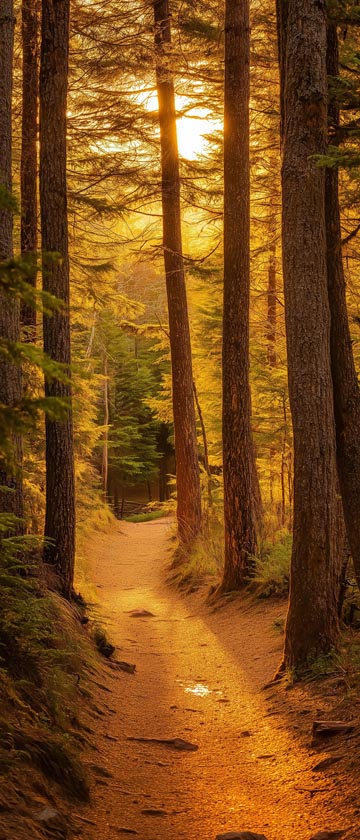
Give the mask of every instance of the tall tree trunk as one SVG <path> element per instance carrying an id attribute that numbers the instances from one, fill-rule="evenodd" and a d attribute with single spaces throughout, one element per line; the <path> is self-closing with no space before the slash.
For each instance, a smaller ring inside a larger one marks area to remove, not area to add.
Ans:
<path id="1" fill-rule="evenodd" d="M 108 458 L 109 440 L 108 442 L 109 434 L 109 391 L 108 368 L 108 359 L 105 349 L 103 359 L 104 392 L 104 434 L 103 441 L 102 464 L 102 483 L 104 500 L 106 503 L 108 496 Z"/>
<path id="2" fill-rule="evenodd" d="M 277 311 L 277 293 L 276 270 L 276 244 L 274 240 L 270 241 L 269 254 L 268 275 L 267 298 L 267 323 L 266 327 L 267 349 L 267 358 L 269 367 L 276 368 L 277 364 L 276 343 Z M 270 232 L 274 237 L 275 231 L 270 220 Z"/>
<path id="3" fill-rule="evenodd" d="M 203 414 L 197 392 L 195 381 L 193 384 L 195 403 L 199 420 L 201 431 L 203 447 L 203 464 L 207 477 L 207 497 L 208 509 L 210 510 L 213 504 L 212 493 L 212 480 L 211 469 L 209 461 L 209 457 L 207 437 Z"/>
<path id="4" fill-rule="evenodd" d="M 285 129 L 285 92 L 286 70 L 287 27 L 289 8 L 289 0 L 276 0 L 277 37 L 280 84 L 280 135 L 281 145 L 283 144 Z"/>
<path id="5" fill-rule="evenodd" d="M 50 316 L 44 316 L 44 348 L 51 358 L 64 364 L 70 377 L 69 263 L 68 254 L 67 203 L 66 176 L 66 116 L 68 61 L 69 15 L 70 0 L 42 0 L 42 23 L 40 89 L 40 194 L 42 237 L 42 247 L 44 255 L 43 288 L 64 301 L 64 307 Z M 71 406 L 71 387 L 69 383 L 45 381 L 46 396 L 59 398 L 67 403 L 67 412 L 63 421 L 46 418 L 46 503 L 45 536 L 48 542 L 43 557 L 55 574 L 55 583 L 65 597 L 69 597 L 72 591 L 75 548 L 75 504 L 73 438 Z M 54 260 L 50 255 L 56 253 L 62 257 Z"/>
<path id="6" fill-rule="evenodd" d="M 10 194 L 12 187 L 12 85 L 14 26 L 15 20 L 12 0 L 0 0 L 0 186 Z M 11 465 L 0 458 L 0 512 L 14 515 L 19 519 L 15 529 L 18 534 L 22 532 L 23 503 L 22 480 L 20 472 L 21 464 L 21 438 L 14 434 L 11 446 Z M 7 409 L 16 408 L 21 400 L 21 373 L 20 368 L 4 357 L 0 355 L 0 385 L 1 401 Z M 6 342 L 15 342 L 19 340 L 19 303 L 0 294 L 0 339 Z M 11 210 L 0 205 L 0 262 L 8 260 L 13 256 L 13 226 Z"/>
<path id="7" fill-rule="evenodd" d="M 201 528 L 201 494 L 197 447 L 190 336 L 184 266 L 182 250 L 179 165 L 174 86 L 169 60 L 169 51 L 171 43 L 169 0 L 155 0 L 154 7 L 157 92 L 158 97 L 161 151 L 163 229 L 163 242 L 168 308 L 172 374 L 172 393 L 175 441 L 178 532 L 180 543 L 185 547 L 191 544 Z"/>
<path id="8" fill-rule="evenodd" d="M 354 363 L 347 310 L 345 281 L 341 245 L 341 232 L 338 187 L 338 168 L 328 168 L 326 172 L 326 224 L 328 292 L 331 316 L 331 361 L 334 395 L 338 475 L 347 533 L 358 585 L 360 586 L 360 391 Z M 328 23 L 327 55 L 327 71 L 330 76 L 335 77 L 339 74 L 338 41 L 336 24 Z M 329 139 L 333 146 L 337 141 L 337 132 L 339 125 L 339 107 L 335 95 L 329 102 Z"/>
<path id="9" fill-rule="evenodd" d="M 22 45 L 23 49 L 22 110 L 21 176 L 21 253 L 27 259 L 32 270 L 27 279 L 35 285 L 36 281 L 37 221 L 37 176 L 38 172 L 37 149 L 38 98 L 39 88 L 38 47 L 39 5 L 38 0 L 22 0 Z M 36 311 L 34 307 L 24 303 L 21 308 L 21 321 L 23 326 L 27 328 L 27 339 L 34 338 L 36 323 Z"/>
<path id="10" fill-rule="evenodd" d="M 294 515 L 289 608 L 286 625 L 285 664 L 296 669 L 302 667 L 318 655 L 328 652 L 336 643 L 338 632 L 337 602 L 338 578 L 334 549 L 336 464 L 332 385 L 330 365 L 330 318 L 327 289 L 325 219 L 325 171 L 314 164 L 311 156 L 325 152 L 327 125 L 326 26 L 326 6 L 324 0 L 289 0 L 286 41 L 286 75 L 284 95 L 284 124 L 282 177 L 283 199 L 283 249 L 290 402 L 294 429 Z"/>
<path id="11" fill-rule="evenodd" d="M 251 400 L 249 378 L 249 312 L 250 290 L 250 180 L 249 147 L 250 43 L 249 3 L 245 0 L 227 0 L 225 10 L 225 72 L 224 135 L 224 299 L 223 322 L 223 455 L 225 546 L 225 563 L 221 591 L 231 591 L 244 585 L 252 574 L 256 547 L 256 471 L 251 426 Z"/>
<path id="12" fill-rule="evenodd" d="M 275 238 L 276 230 L 276 217 L 272 210 L 269 217 L 269 235 L 270 239 L 269 248 L 268 278 L 267 293 L 267 317 L 266 328 L 267 350 L 267 360 L 270 368 L 276 368 L 277 364 L 276 341 L 277 313 L 277 294 L 276 271 L 276 242 Z M 270 500 L 271 508 L 273 508 L 274 502 L 274 493 L 273 491 L 276 478 L 276 473 L 274 468 L 274 464 L 276 456 L 276 449 L 274 445 L 270 445 L 269 452 L 269 468 Z"/>

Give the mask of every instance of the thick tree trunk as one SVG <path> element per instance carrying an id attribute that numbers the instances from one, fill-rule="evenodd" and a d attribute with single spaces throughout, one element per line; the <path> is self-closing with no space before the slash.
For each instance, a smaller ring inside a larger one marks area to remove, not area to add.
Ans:
<path id="1" fill-rule="evenodd" d="M 66 170 L 66 117 L 69 25 L 69 0 L 42 0 L 42 29 L 40 83 L 40 194 L 42 237 L 42 248 L 44 252 L 43 288 L 64 301 L 64 307 L 50 316 L 44 316 L 44 348 L 51 358 L 64 364 L 70 377 L 69 261 L 68 252 Z M 45 390 L 47 396 L 59 398 L 66 401 L 68 409 L 63 421 L 46 418 L 46 506 L 45 537 L 49 541 L 45 549 L 44 559 L 52 568 L 56 578 L 55 583 L 65 597 L 70 597 L 73 581 L 75 542 L 75 504 L 73 439 L 71 405 L 71 386 L 65 383 L 46 381 Z M 55 260 L 51 258 L 51 252 L 62 256 Z"/>
<path id="2" fill-rule="evenodd" d="M 12 0 L 0 0 L 0 185 L 10 194 L 12 187 L 12 82 L 13 64 L 14 12 Z M 21 471 L 21 438 L 14 434 L 11 447 L 11 465 L 0 459 L 0 513 L 12 514 L 18 518 L 18 523 L 15 529 L 17 533 L 22 533 L 23 501 Z M 17 407 L 21 399 L 21 369 L 0 355 L 0 387 L 1 401 L 8 410 Z M 19 340 L 19 307 L 16 301 L 11 300 L 4 295 L 0 295 L 0 338 L 6 342 L 15 342 Z M 13 224 L 11 211 L 0 207 L 0 261 L 6 261 L 13 256 Z"/>
<path id="3" fill-rule="evenodd" d="M 284 95 L 284 123 L 282 180 L 283 194 L 283 248 L 290 401 L 294 432 L 294 516 L 289 609 L 286 626 L 285 665 L 298 669 L 318 655 L 328 652 L 337 641 L 338 629 L 337 607 L 338 577 L 334 548 L 336 464 L 332 385 L 330 365 L 330 318 L 327 290 L 325 217 L 325 172 L 313 162 L 312 155 L 325 152 L 327 125 L 326 26 L 326 6 L 323 0 L 289 0 L 286 42 L 286 81 Z"/>
<path id="4" fill-rule="evenodd" d="M 253 571 L 256 547 L 256 471 L 251 426 L 251 400 L 249 380 L 249 311 L 250 289 L 250 176 L 249 153 L 250 41 L 249 4 L 243 0 L 227 0 L 225 14 L 224 193 L 224 300 L 223 323 L 223 455 L 225 546 L 225 563 L 221 591 L 236 590 L 247 582 Z"/>
<path id="5" fill-rule="evenodd" d="M 161 150 L 163 229 L 163 242 L 168 308 L 172 374 L 172 392 L 175 441 L 178 533 L 180 542 L 185 547 L 191 544 L 201 528 L 201 502 L 200 479 L 197 448 L 190 336 L 184 267 L 182 251 L 179 162 L 178 153 L 174 86 L 168 53 L 171 42 L 169 0 L 155 0 L 154 7 L 157 92 L 158 96 Z"/>
<path id="6" fill-rule="evenodd" d="M 348 539 L 358 584 L 360 587 L 360 391 L 354 363 L 347 310 L 346 291 L 341 245 L 341 233 L 338 188 L 338 168 L 328 168 L 326 172 L 326 224 L 328 292 L 331 316 L 331 360 L 334 395 L 338 475 Z M 327 70 L 329 75 L 335 77 L 339 72 L 337 25 L 329 22 L 328 29 L 327 54 Z M 336 141 L 336 135 L 339 124 L 339 108 L 335 97 L 329 102 L 329 139 L 333 146 Z"/>
<path id="7" fill-rule="evenodd" d="M 29 261 L 29 269 L 32 263 L 32 270 L 29 274 L 28 280 L 36 285 L 37 220 L 37 177 L 38 173 L 37 150 L 38 94 L 39 90 L 38 45 L 39 9 L 38 0 L 22 0 L 22 44 L 23 48 L 22 113 L 21 175 L 21 253 Z M 33 339 L 36 325 L 36 309 L 29 305 L 23 304 L 21 310 L 21 321 L 23 326 L 27 328 L 26 338 Z"/>

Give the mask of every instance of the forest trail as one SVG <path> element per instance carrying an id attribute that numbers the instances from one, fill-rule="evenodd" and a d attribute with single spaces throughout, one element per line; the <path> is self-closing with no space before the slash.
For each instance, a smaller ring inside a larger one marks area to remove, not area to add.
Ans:
<path id="1" fill-rule="evenodd" d="M 284 613 L 284 604 L 235 602 L 215 611 L 204 603 L 204 592 L 183 596 L 167 585 L 165 570 L 169 562 L 171 523 L 167 519 L 138 524 L 118 522 L 109 533 L 94 533 L 86 548 L 99 598 L 99 617 L 117 648 L 116 658 L 136 665 L 136 674 L 112 670 L 104 663 L 94 685 L 96 704 L 90 726 L 97 734 L 97 753 L 90 754 L 95 780 L 91 807 L 83 808 L 77 824 L 86 840 L 114 840 L 119 837 L 136 836 L 144 840 L 215 840 L 216 834 L 247 829 L 264 835 L 269 840 L 307 840 L 320 829 L 347 829 L 346 840 L 360 838 L 359 818 L 336 770 L 314 773 L 311 768 L 329 753 L 310 747 L 311 722 L 320 708 L 305 704 L 301 689 L 286 691 L 283 687 L 263 691 L 263 687 L 271 678 L 280 660 L 283 638 L 272 626 Z M 182 751 L 161 740 L 179 738 L 198 747 L 196 751 Z M 133 616 L 132 610 L 146 610 L 153 615 Z"/>

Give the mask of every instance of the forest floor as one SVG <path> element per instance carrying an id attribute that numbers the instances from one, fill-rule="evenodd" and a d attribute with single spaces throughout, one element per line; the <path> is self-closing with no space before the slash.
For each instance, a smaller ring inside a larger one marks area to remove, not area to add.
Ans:
<path id="1" fill-rule="evenodd" d="M 333 679 L 291 687 L 283 683 L 265 689 L 281 660 L 283 637 L 277 628 L 287 608 L 283 601 L 252 601 L 241 598 L 217 606 L 206 604 L 206 589 L 183 595 L 166 581 L 171 554 L 171 523 L 167 519 L 144 523 L 116 523 L 108 533 L 94 533 L 86 548 L 92 578 L 97 588 L 96 619 L 105 627 L 117 650 L 112 658 L 137 666 L 135 673 L 127 673 L 106 662 L 91 676 L 94 699 L 91 724 L 93 747 L 86 756 L 93 777 L 92 804 L 77 809 L 73 818 L 78 836 L 91 840 L 113 840 L 131 835 L 146 840 L 214 840 L 218 834 L 248 830 L 265 836 L 269 840 L 308 840 L 321 831 L 341 832 L 345 840 L 360 840 L 359 730 L 340 736 L 312 741 L 312 722 L 317 719 L 347 719 L 358 715 L 359 705 L 345 702 Z"/>

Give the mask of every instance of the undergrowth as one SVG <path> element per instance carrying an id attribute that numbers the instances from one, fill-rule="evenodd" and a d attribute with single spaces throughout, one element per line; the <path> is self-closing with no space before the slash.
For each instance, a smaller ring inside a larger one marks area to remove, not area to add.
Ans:
<path id="1" fill-rule="evenodd" d="M 207 519 L 200 534 L 189 552 L 183 552 L 179 547 L 175 552 L 170 573 L 170 581 L 180 588 L 191 589 L 197 588 L 209 578 L 218 578 L 223 566 L 223 529 L 221 521 L 217 516 L 213 515 Z"/>
<path id="2" fill-rule="evenodd" d="M 75 584 L 87 601 L 92 603 L 96 601 L 96 591 L 92 579 L 91 569 L 89 567 L 86 551 L 86 543 L 92 531 L 108 531 L 111 526 L 116 522 L 114 515 L 108 505 L 100 499 L 98 494 L 89 491 L 86 498 L 82 500 L 77 509 L 77 529 L 76 540 L 77 544 L 75 570 Z"/>
<path id="3" fill-rule="evenodd" d="M 206 580 L 212 578 L 215 585 L 220 581 L 223 569 L 224 559 L 224 534 L 222 518 L 213 512 L 208 518 L 202 531 L 189 552 L 183 551 L 180 547 L 175 551 L 171 571 L 170 580 L 180 588 L 190 589 L 198 586 Z M 257 597 L 264 598 L 275 596 L 287 596 L 289 589 L 289 576 L 292 540 L 292 536 L 286 531 L 275 544 L 267 540 L 261 543 L 258 554 L 255 558 L 255 572 L 248 589 Z"/>
<path id="4" fill-rule="evenodd" d="M 151 510 L 136 514 L 126 516 L 124 519 L 125 521 L 135 523 L 140 523 L 160 519 L 167 515 L 161 508 L 157 510 Z"/>
<path id="5" fill-rule="evenodd" d="M 278 541 L 273 544 L 265 541 L 260 548 L 259 554 L 256 558 L 254 579 L 251 584 L 251 588 L 259 598 L 267 598 L 273 596 L 287 596 L 289 591 L 290 565 L 292 542 L 292 535 L 285 531 Z"/>
<path id="6" fill-rule="evenodd" d="M 73 611 L 59 596 L 47 593 L 41 582 L 39 558 L 41 547 L 39 541 L 24 537 L 0 537 L 0 696 L 1 708 L 0 731 L 0 774 L 10 766 L 15 771 L 20 760 L 42 772 L 76 798 L 84 799 L 88 798 L 88 784 L 78 756 L 78 741 L 73 722 L 80 699 L 78 686 L 85 659 L 91 655 L 82 628 Z M 4 522 L 0 519 L 0 529 Z"/>

